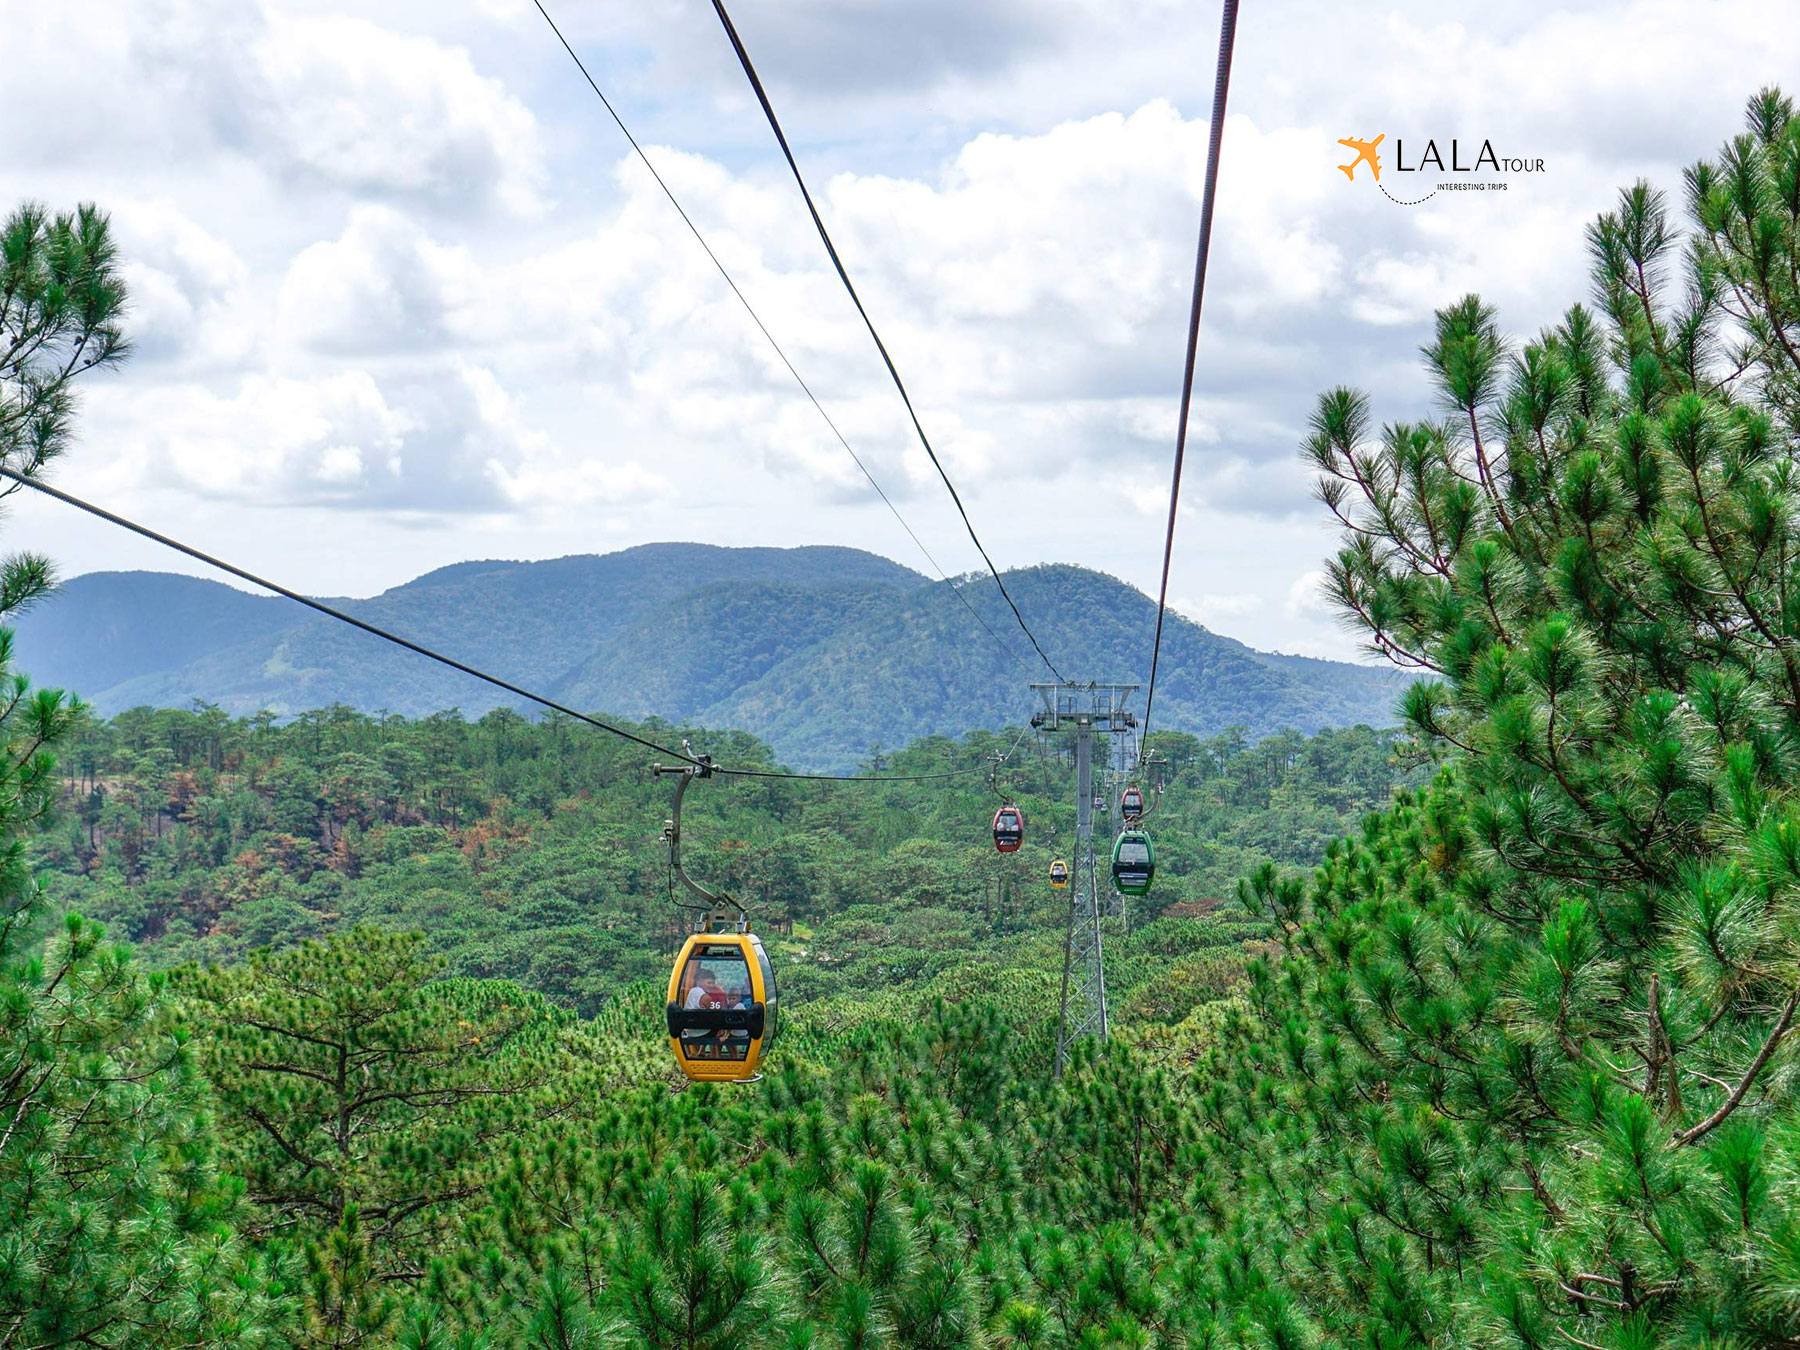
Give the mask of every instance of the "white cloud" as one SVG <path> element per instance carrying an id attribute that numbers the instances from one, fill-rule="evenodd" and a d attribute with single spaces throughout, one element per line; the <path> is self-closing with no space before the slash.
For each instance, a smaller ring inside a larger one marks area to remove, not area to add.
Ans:
<path id="1" fill-rule="evenodd" d="M 446 205 L 485 195 L 514 213 L 538 210 L 542 170 L 534 116 L 497 81 L 478 73 L 468 52 L 422 37 L 396 33 L 364 19 L 335 15 L 286 14 L 267 10 L 267 27 L 253 44 L 257 123 L 264 144 L 281 152 L 294 166 L 346 188 L 421 197 Z"/>
<path id="2" fill-rule="evenodd" d="M 412 418 L 392 406 L 368 372 L 348 371 L 309 381 L 258 374 L 246 377 L 228 397 L 189 386 L 156 391 L 146 398 L 147 446 L 188 487 L 210 496 L 244 500 L 273 494 L 290 500 L 345 499 L 379 474 L 395 475 L 406 436 L 418 428 Z"/>
<path id="3" fill-rule="evenodd" d="M 1186 247 L 1180 237 L 1195 217 L 1205 128 L 1156 103 L 1128 116 L 1106 115 L 1032 136 L 984 136 L 964 149 L 937 182 L 842 174 L 829 183 L 829 210 L 940 455 L 961 481 L 979 487 L 1032 462 L 1039 473 L 1161 462 L 1172 442 Z M 625 196 L 589 235 L 532 255 L 475 258 L 469 250 L 439 243 L 394 209 L 361 207 L 339 240 L 310 246 L 290 266 L 281 303 L 285 330 L 322 350 L 457 347 L 580 377 L 601 397 L 634 398 L 670 433 L 735 439 L 781 472 L 802 472 L 827 496 L 857 489 L 862 475 L 802 401 L 788 373 L 700 251 L 686 241 L 655 184 L 627 158 L 615 173 Z M 937 483 L 871 345 L 817 247 L 795 247 L 807 227 L 785 182 L 729 173 L 706 159 L 652 150 L 665 177 L 690 201 L 713 247 L 858 447 L 903 497 Z M 1213 343 L 1190 430 L 1193 445 L 1217 444 L 1232 425 L 1239 459 L 1255 447 L 1242 436 L 1289 437 L 1244 399 L 1224 392 L 1230 366 L 1275 369 L 1296 359 L 1280 337 Z M 1300 303 L 1324 286 L 1328 268 L 1300 283 L 1284 276 L 1277 250 L 1223 273 L 1214 288 L 1232 312 Z M 1269 233 L 1255 220 L 1220 237 Z M 1150 368 L 1160 396 L 1141 394 Z"/>
<path id="4" fill-rule="evenodd" d="M 171 383 L 135 393 L 127 405 L 115 389 L 94 400 L 94 419 L 135 468 L 138 487 L 169 477 L 208 499 L 266 506 L 332 505 L 419 518 L 661 500 L 671 493 L 669 480 L 631 459 L 580 442 L 566 449 L 532 424 L 515 397 L 487 367 L 454 358 L 445 363 L 380 378 L 363 368 L 302 377 L 254 373 L 220 390 L 196 383 Z"/>
<path id="5" fill-rule="evenodd" d="M 475 9 L 482 16 L 498 24 L 516 26 L 537 17 L 529 0 L 476 0 Z"/>
<path id="6" fill-rule="evenodd" d="M 798 398 L 781 401 L 771 417 L 765 408 L 747 408 L 740 402 L 752 438 L 760 441 L 768 468 L 784 477 L 797 476 L 832 491 L 841 500 L 845 495 L 858 496 L 869 491 L 867 478 L 810 403 Z M 858 457 L 880 481 L 884 478 L 897 488 L 905 485 L 901 475 L 887 471 L 893 464 L 875 453 L 879 441 L 869 432 L 888 419 L 865 403 L 837 411 L 832 420 L 858 450 Z M 890 435 L 887 449 L 904 457 L 906 446 Z"/>
<path id="7" fill-rule="evenodd" d="M 492 468 L 508 501 L 518 506 L 567 510 L 598 504 L 613 505 L 665 499 L 675 491 L 669 480 L 633 461 L 611 466 L 590 462 L 576 464 L 565 470 L 531 465 L 514 472 L 495 462 Z M 617 522 L 625 518 L 613 516 L 606 519 Z"/>
<path id="8" fill-rule="evenodd" d="M 475 281 L 467 249 L 436 244 L 413 220 L 386 206 L 357 207 L 339 239 L 316 243 L 302 250 L 289 266 L 280 290 L 279 323 L 284 337 L 329 352 L 348 353 L 431 350 L 444 344 L 451 336 L 453 323 L 467 309 Z"/>
<path id="9" fill-rule="evenodd" d="M 110 204 L 114 230 L 123 257 L 122 268 L 130 299 L 128 329 L 138 361 L 179 362 L 195 366 L 237 367 L 256 358 L 261 326 L 250 287 L 250 268 L 231 244 L 199 225 L 166 197 L 149 199 L 128 199 Z"/>
<path id="10" fill-rule="evenodd" d="M 1195 598 L 1172 598 L 1170 603 L 1174 609 L 1208 626 L 1216 626 L 1220 620 L 1239 619 L 1256 613 L 1264 604 L 1263 597 L 1254 593 L 1204 593 Z"/>
<path id="11" fill-rule="evenodd" d="M 473 400 L 487 455 L 482 467 L 512 506 L 563 511 L 597 504 L 638 504 L 667 498 L 674 490 L 669 480 L 633 460 L 616 461 L 615 457 L 562 451 L 546 434 L 528 424 L 516 401 L 489 369 L 459 363 L 458 374 Z"/>
<path id="12" fill-rule="evenodd" d="M 1289 585 L 1285 598 L 1284 611 L 1288 618 L 1334 617 L 1336 612 L 1325 594 L 1326 574 L 1321 568 L 1304 572 Z"/>
<path id="13" fill-rule="evenodd" d="M 14 162 L 49 164 L 123 154 L 137 158 L 136 168 L 163 177 L 197 162 L 219 175 L 231 156 L 242 156 L 262 172 L 290 180 L 294 195 L 326 190 L 417 201 L 448 212 L 498 209 L 517 215 L 542 210 L 545 167 L 536 118 L 500 81 L 479 71 L 467 48 L 426 34 L 400 32 L 363 18 L 267 0 L 99 0 L 77 6 L 0 0 L 14 79 L 0 97 L 7 124 L 32 128 L 7 154 Z"/>

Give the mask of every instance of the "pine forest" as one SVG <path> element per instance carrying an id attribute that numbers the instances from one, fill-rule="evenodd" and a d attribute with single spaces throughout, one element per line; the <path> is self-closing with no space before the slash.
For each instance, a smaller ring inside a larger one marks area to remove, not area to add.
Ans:
<path id="1" fill-rule="evenodd" d="M 1319 393 L 1300 452 L 1339 543 L 1324 565 L 1332 605 L 1372 652 L 1407 674 L 1388 726 L 1202 735 L 1155 727 L 1140 768 L 1157 877 L 1141 898 L 1106 892 L 1100 923 L 1110 1024 L 1055 1068 L 1071 896 L 1046 878 L 1077 846 L 1073 744 L 1014 725 L 863 752 L 851 782 L 793 778 L 765 741 L 731 727 L 613 718 L 635 736 L 761 773 L 693 778 L 681 826 L 688 872 L 746 902 L 780 988 L 780 1024 L 753 1083 L 689 1082 L 677 1068 L 664 985 L 690 925 L 664 831 L 674 784 L 642 745 L 539 709 L 235 716 L 210 703 L 99 713 L 30 679 L 31 650 L 0 636 L 0 1350 L 231 1347 L 595 1350 L 1453 1347 L 1736 1350 L 1800 1345 L 1800 353 L 1800 116 L 1770 89 L 1673 194 L 1639 181 L 1562 249 L 1587 256 L 1591 286 L 1539 333 L 1518 336 L 1480 295 L 1444 296 L 1419 360 L 1432 404 L 1416 421 L 1390 420 L 1402 396 L 1339 386 Z M 48 479 L 78 432 L 78 396 L 127 359 L 128 265 L 103 208 L 22 205 L 0 229 L 0 461 L 23 480 Z M 14 552 L 0 566 L 0 611 L 17 616 L 57 584 L 52 559 Z M 999 853 L 990 826 L 1002 801 L 1023 813 L 1024 846 Z M 1103 773 L 1106 849 L 1124 777 Z"/>

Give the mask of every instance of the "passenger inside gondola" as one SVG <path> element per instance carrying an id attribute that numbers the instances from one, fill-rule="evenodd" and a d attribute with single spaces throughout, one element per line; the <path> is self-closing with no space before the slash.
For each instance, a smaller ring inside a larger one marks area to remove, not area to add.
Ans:
<path id="1" fill-rule="evenodd" d="M 687 960 L 680 986 L 680 1005 L 683 1009 L 709 1011 L 751 1008 L 753 1000 L 749 971 L 740 949 L 733 944 L 712 947 L 697 947 Z M 689 1058 L 744 1058 L 749 1033 L 743 1029 L 684 1028 L 681 1033 L 682 1042 L 693 1043 L 687 1051 Z"/>
<path id="2" fill-rule="evenodd" d="M 753 1003 L 752 992 L 746 975 L 741 983 L 729 987 L 725 995 L 727 1007 L 734 1010 L 749 1010 Z M 729 1031 L 730 1037 L 734 1039 L 748 1039 L 749 1033 L 747 1029 L 740 1028 Z"/>

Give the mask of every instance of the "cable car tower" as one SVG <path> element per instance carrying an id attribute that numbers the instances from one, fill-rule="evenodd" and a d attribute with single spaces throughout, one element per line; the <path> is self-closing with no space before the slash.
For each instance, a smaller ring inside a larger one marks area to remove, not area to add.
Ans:
<path id="1" fill-rule="evenodd" d="M 1134 732 L 1138 720 L 1126 705 L 1138 684 L 1033 683 L 1044 707 L 1031 718 L 1034 729 L 1048 733 L 1074 732 L 1076 756 L 1077 845 L 1064 960 L 1061 1005 L 1054 1073 L 1059 1079 L 1074 1041 L 1087 1035 L 1108 1039 L 1108 1023 L 1100 923 L 1103 901 L 1099 893 L 1095 852 L 1092 838 L 1094 805 L 1093 740 L 1097 732 L 1121 738 Z"/>

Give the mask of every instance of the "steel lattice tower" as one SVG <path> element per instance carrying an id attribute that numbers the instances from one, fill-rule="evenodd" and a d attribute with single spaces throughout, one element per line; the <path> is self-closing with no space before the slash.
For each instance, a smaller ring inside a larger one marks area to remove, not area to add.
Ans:
<path id="1" fill-rule="evenodd" d="M 1109 1037 L 1101 927 L 1103 906 L 1093 833 L 1094 800 L 1093 743 L 1095 732 L 1121 737 L 1136 727 L 1136 717 L 1124 705 L 1138 685 L 1049 683 L 1032 685 L 1045 706 L 1032 719 L 1032 726 L 1046 732 L 1073 731 L 1076 743 L 1077 847 L 1065 949 L 1058 1040 L 1054 1071 L 1060 1078 L 1072 1044 L 1081 1037 L 1096 1036 L 1103 1042 Z"/>

